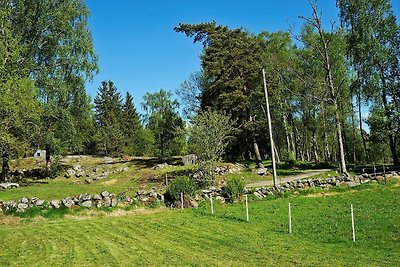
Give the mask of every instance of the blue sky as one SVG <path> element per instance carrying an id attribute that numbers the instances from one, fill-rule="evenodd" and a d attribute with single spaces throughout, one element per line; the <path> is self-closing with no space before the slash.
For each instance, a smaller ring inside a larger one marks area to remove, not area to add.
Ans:
<path id="1" fill-rule="evenodd" d="M 242 27 L 253 33 L 293 29 L 298 32 L 304 22 L 298 16 L 308 16 L 312 13 L 307 0 L 288 0 L 284 1 L 272 0 L 234 0 L 228 1 L 214 0 L 148 0 L 144 1 L 136 0 L 85 0 L 90 11 L 89 26 L 92 33 L 95 50 L 99 57 L 100 72 L 94 77 L 93 81 L 87 83 L 87 91 L 94 98 L 102 81 L 111 79 L 124 96 L 127 90 L 134 96 L 135 105 L 139 110 L 143 95 L 147 92 L 155 92 L 162 88 L 174 92 L 184 80 L 188 78 L 189 74 L 199 70 L 200 62 L 201 45 L 192 43 L 191 39 L 180 33 L 173 32 L 173 28 L 180 23 L 194 23 L 207 22 L 213 20 L 220 24 L 235 28 Z M 320 0 L 318 4 L 323 13 L 323 19 L 327 28 L 331 20 L 339 24 L 338 11 L 333 0 Z M 400 2 L 396 0 L 393 4 L 396 14 L 400 13 Z"/>

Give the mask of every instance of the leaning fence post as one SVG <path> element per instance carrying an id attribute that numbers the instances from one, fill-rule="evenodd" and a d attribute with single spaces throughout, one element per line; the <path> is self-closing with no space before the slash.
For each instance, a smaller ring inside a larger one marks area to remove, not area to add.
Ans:
<path id="1" fill-rule="evenodd" d="M 246 193 L 245 197 L 246 203 L 246 219 L 248 223 L 249 221 L 249 216 L 248 201 L 248 196 Z"/>
<path id="2" fill-rule="evenodd" d="M 351 211 L 352 227 L 352 234 L 353 242 L 357 241 L 356 240 L 355 234 L 355 230 L 354 215 L 353 206 L 351 203 Z"/>
<path id="3" fill-rule="evenodd" d="M 292 227 L 291 212 L 291 205 L 289 202 L 288 206 L 288 210 L 289 226 L 289 232 L 291 235 L 292 231 Z"/>

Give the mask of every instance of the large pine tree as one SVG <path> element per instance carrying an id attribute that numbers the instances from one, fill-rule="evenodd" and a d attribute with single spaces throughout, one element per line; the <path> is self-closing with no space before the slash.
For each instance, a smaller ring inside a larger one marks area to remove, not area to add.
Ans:
<path id="1" fill-rule="evenodd" d="M 98 92 L 94 100 L 95 106 L 95 118 L 98 131 L 96 138 L 97 144 L 97 149 L 100 154 L 115 155 L 122 151 L 121 150 L 123 145 L 123 126 L 121 122 L 121 119 L 123 115 L 122 103 L 122 99 L 120 94 L 112 81 L 103 81 L 101 86 L 98 88 Z"/>

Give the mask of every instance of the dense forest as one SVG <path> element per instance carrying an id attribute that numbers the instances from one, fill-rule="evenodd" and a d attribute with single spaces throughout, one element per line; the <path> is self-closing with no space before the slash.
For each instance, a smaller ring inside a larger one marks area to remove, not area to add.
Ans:
<path id="1" fill-rule="evenodd" d="M 251 33 L 242 28 L 232 29 L 212 21 L 195 24 L 179 24 L 174 30 L 202 44 L 201 69 L 183 81 L 176 93 L 178 98 L 166 90 L 146 94 L 141 103 L 144 114 L 140 114 L 134 104 L 132 94 L 121 95 L 112 80 L 102 82 L 92 102 L 84 86 L 99 70 L 88 21 L 89 12 L 83 0 L 0 0 L 0 142 L 2 181 L 7 179 L 10 159 L 31 156 L 38 147 L 46 150 L 46 161 L 50 169 L 58 155 L 73 154 L 151 156 L 169 156 L 196 153 L 207 144 L 198 144 L 208 139 L 201 132 L 209 133 L 211 143 L 224 148 L 216 153 L 228 160 L 256 160 L 261 165 L 261 161 L 271 157 L 271 151 L 263 85 L 263 70 L 270 100 L 275 156 L 280 160 L 295 160 L 338 163 L 341 171 L 347 172 L 346 163 L 361 164 L 384 161 L 399 165 L 400 148 L 400 29 L 389 0 L 336 0 L 340 13 L 340 25 L 333 24 L 326 30 L 324 19 L 315 2 L 310 1 L 310 14 L 300 18 L 304 23 L 299 36 L 289 32 L 271 32 Z M 227 130 L 223 133 L 213 133 L 213 129 Z"/>

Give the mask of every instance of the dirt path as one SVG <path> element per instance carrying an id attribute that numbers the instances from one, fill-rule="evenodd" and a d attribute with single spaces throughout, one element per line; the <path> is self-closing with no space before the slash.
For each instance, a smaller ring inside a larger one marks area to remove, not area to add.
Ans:
<path id="1" fill-rule="evenodd" d="M 302 179 L 311 177 L 317 175 L 327 172 L 331 171 L 331 169 L 319 169 L 315 170 L 311 170 L 305 173 L 303 173 L 295 175 L 286 176 L 282 177 L 278 177 L 278 184 L 280 183 L 284 183 L 288 182 Z M 263 181 L 247 184 L 246 186 L 247 188 L 252 187 L 266 187 L 273 186 L 273 180 L 265 180 L 267 181 Z"/>

